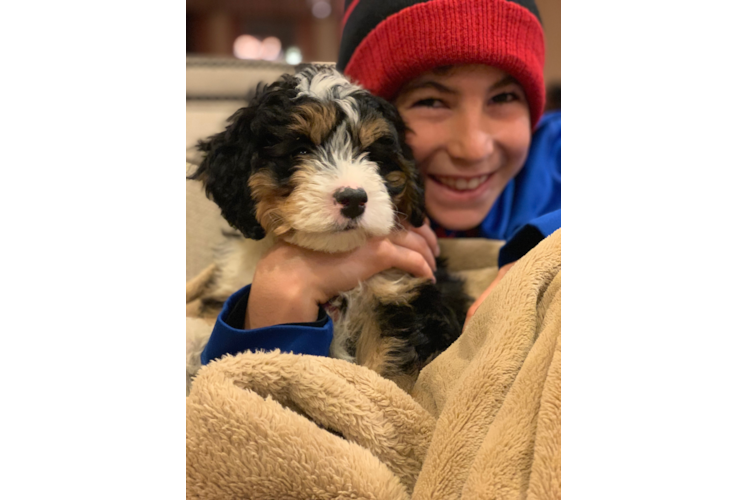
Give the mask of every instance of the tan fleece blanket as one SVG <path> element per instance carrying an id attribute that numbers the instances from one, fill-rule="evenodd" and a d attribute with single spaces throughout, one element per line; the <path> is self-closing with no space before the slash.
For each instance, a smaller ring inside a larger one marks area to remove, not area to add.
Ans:
<path id="1" fill-rule="evenodd" d="M 519 261 L 487 298 L 458 341 L 423 370 L 411 395 L 365 368 L 334 359 L 272 352 L 229 356 L 200 369 L 187 401 L 187 498 L 316 499 L 429 499 L 560 498 L 560 317 L 561 309 L 560 234 L 559 230 Z"/>

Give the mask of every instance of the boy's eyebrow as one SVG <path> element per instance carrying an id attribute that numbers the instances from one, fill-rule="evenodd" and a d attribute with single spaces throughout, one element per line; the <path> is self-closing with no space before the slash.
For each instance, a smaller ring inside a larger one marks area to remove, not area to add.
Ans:
<path id="1" fill-rule="evenodd" d="M 403 92 L 405 93 L 414 91 L 419 89 L 426 88 L 432 88 L 436 90 L 444 93 L 453 94 L 457 94 L 457 91 L 446 86 L 442 84 L 432 80 L 429 80 L 421 82 L 412 85 L 405 88 Z"/>
<path id="2" fill-rule="evenodd" d="M 517 79 L 510 75 L 506 75 L 506 76 L 497 82 L 492 85 L 488 90 L 491 91 L 503 87 L 514 84 L 520 85 Z"/>
<path id="3" fill-rule="evenodd" d="M 459 92 L 433 80 L 427 80 L 406 87 L 403 91 L 403 93 L 407 93 L 424 88 L 431 88 L 444 93 L 455 95 L 459 93 Z M 509 85 L 515 84 L 520 85 L 517 79 L 510 75 L 507 75 L 489 87 L 489 92 Z"/>

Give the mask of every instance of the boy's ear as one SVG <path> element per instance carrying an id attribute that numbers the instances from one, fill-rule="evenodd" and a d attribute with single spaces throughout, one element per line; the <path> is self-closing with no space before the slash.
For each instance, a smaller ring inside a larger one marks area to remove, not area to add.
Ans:
<path id="1" fill-rule="evenodd" d="M 256 110 L 256 106 L 250 106 L 239 110 L 228 120 L 232 122 L 226 130 L 198 143 L 198 147 L 205 155 L 197 170 L 188 178 L 200 180 L 203 184 L 207 195 L 220 207 L 222 215 L 230 225 L 239 230 L 245 237 L 257 240 L 265 238 L 265 232 L 256 218 L 256 205 L 252 197 L 248 181 L 252 171 L 252 164 L 255 159 L 255 148 L 250 130 L 250 126 Z"/>

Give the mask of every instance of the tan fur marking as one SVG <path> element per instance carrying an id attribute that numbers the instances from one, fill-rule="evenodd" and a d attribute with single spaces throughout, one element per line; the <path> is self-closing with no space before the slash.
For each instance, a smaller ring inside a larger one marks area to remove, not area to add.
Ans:
<path id="1" fill-rule="evenodd" d="M 392 202 L 395 207 L 397 207 L 397 210 L 403 213 L 401 208 L 403 196 L 407 190 L 407 175 L 401 171 L 393 171 L 385 176 L 386 181 L 394 188 L 400 189 L 400 192 L 392 197 Z"/>
<path id="2" fill-rule="evenodd" d="M 408 218 L 413 211 L 419 204 L 422 194 L 418 191 L 416 183 L 417 174 L 415 165 L 405 159 L 401 159 L 400 162 L 402 171 L 405 173 L 405 188 L 402 194 L 397 197 L 397 201 L 395 203 L 399 211 L 406 214 Z"/>
<path id="3" fill-rule="evenodd" d="M 309 209 L 309 202 L 304 196 L 294 196 L 292 193 L 288 198 L 284 200 L 282 204 L 278 209 L 278 213 L 282 215 L 284 221 L 288 224 L 300 217 L 304 209 Z M 303 162 L 297 165 L 297 170 L 292 174 L 290 182 L 293 186 L 303 186 L 308 183 L 311 183 L 313 178 L 319 174 L 315 168 L 307 163 Z"/>
<path id="4" fill-rule="evenodd" d="M 390 132 L 390 128 L 387 121 L 382 118 L 375 118 L 364 121 L 359 130 L 359 139 L 363 148 L 367 147 L 381 137 L 388 135 Z"/>
<path id="5" fill-rule="evenodd" d="M 293 111 L 293 115 L 294 121 L 289 128 L 294 131 L 309 137 L 315 145 L 319 145 L 332 131 L 335 128 L 337 120 L 337 112 L 334 103 L 328 103 L 312 102 L 295 107 Z"/>
<path id="6" fill-rule="evenodd" d="M 375 320 L 371 317 L 371 321 L 367 323 L 361 333 L 356 350 L 356 363 L 371 369 L 384 377 L 392 380 L 405 391 L 410 391 L 415 381 L 416 375 L 397 372 L 392 369 L 401 361 L 396 357 L 395 352 L 406 347 L 406 343 L 401 339 L 389 337 L 383 337 L 378 328 Z"/>
<path id="7" fill-rule="evenodd" d="M 405 173 L 401 171 L 393 171 L 386 175 L 386 180 L 391 184 L 396 187 L 404 185 L 407 179 L 407 177 Z"/>
<path id="8" fill-rule="evenodd" d="M 272 175 L 266 172 L 261 171 L 252 175 L 249 180 L 249 186 L 252 192 L 252 196 L 256 203 L 256 217 L 260 224 L 266 232 L 272 232 L 279 236 L 287 232 L 291 229 L 286 222 L 281 204 L 284 198 L 284 192 L 287 190 L 278 185 Z"/>
<path id="9" fill-rule="evenodd" d="M 335 325 L 337 335 L 349 335 L 353 332 L 359 332 L 356 341 L 354 362 L 371 369 L 386 378 L 392 380 L 405 391 L 410 391 L 418 375 L 417 369 L 412 373 L 401 373 L 397 367 L 409 360 L 400 358 L 409 351 L 406 343 L 403 339 L 384 337 L 379 329 L 379 321 L 375 313 L 375 304 L 378 302 L 386 304 L 406 304 L 412 300 L 415 293 L 414 288 L 424 281 L 397 270 L 389 270 L 368 280 L 357 288 L 345 294 L 349 303 L 349 313 L 345 316 L 345 320 Z"/>
<path id="10" fill-rule="evenodd" d="M 393 304 L 397 304 L 402 305 L 407 304 L 413 300 L 416 294 L 416 288 L 427 280 L 423 278 L 416 278 L 411 275 L 398 270 L 392 269 L 379 274 L 369 279 L 366 283 L 369 288 L 370 292 L 377 300 L 386 305 Z"/>
<path id="11" fill-rule="evenodd" d="M 370 317 L 363 325 L 357 344 L 355 361 L 356 363 L 367 367 L 382 375 L 385 367 L 385 356 L 386 350 L 381 333 L 374 318 Z"/>

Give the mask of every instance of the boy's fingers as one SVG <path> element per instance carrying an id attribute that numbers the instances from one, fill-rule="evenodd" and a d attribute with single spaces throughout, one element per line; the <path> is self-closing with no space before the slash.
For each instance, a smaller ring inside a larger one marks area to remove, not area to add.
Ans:
<path id="1" fill-rule="evenodd" d="M 412 231 L 399 231 L 390 235 L 390 238 L 394 244 L 405 247 L 421 254 L 428 263 L 432 270 L 436 270 L 436 261 L 431 247 L 423 236 L 411 230 Z"/>
<path id="2" fill-rule="evenodd" d="M 386 239 L 377 243 L 375 251 L 379 259 L 386 263 L 387 268 L 396 268 L 414 275 L 418 277 L 428 278 L 435 281 L 432 269 L 422 253 L 411 249 L 407 247 L 396 244 Z"/>
<path id="3" fill-rule="evenodd" d="M 466 317 L 465 324 L 466 326 L 468 322 L 476 312 L 479 307 L 484 300 L 491 291 L 497 282 L 497 279 L 480 295 L 469 309 Z"/>
<path id="4" fill-rule="evenodd" d="M 475 313 L 477 309 L 477 308 L 480 304 L 477 300 L 469 309 L 466 317 L 465 324 L 465 326 Z"/>
<path id="5" fill-rule="evenodd" d="M 430 247 L 432 251 L 435 256 L 439 256 L 440 251 L 437 236 L 431 228 L 428 219 L 426 219 L 424 224 L 417 228 L 413 228 L 413 230 L 424 238 Z"/>

